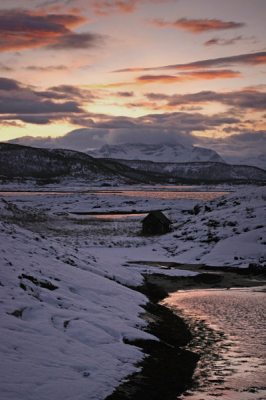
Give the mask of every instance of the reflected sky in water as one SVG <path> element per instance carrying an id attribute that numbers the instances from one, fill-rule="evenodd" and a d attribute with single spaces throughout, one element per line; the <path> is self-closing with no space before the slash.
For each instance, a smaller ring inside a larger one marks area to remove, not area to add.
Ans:
<path id="1" fill-rule="evenodd" d="M 266 399 L 266 286 L 258 288 L 219 290 L 206 290 L 180 291 L 169 296 L 163 303 L 174 310 L 179 315 L 185 318 L 194 333 L 194 337 L 189 347 L 192 351 L 197 352 L 202 356 L 195 374 L 198 387 L 180 398 L 194 400 L 213 400 L 219 397 L 225 400 L 255 400 Z"/>

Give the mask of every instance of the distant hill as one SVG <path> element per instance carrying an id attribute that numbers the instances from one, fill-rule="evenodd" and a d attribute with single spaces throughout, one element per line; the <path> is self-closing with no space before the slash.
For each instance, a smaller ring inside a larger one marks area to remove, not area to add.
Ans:
<path id="1" fill-rule="evenodd" d="M 185 162 L 208 162 L 206 161 L 225 163 L 225 161 L 214 150 L 199 147 L 189 146 L 186 147 L 180 144 L 171 145 L 169 144 L 165 144 L 151 145 L 138 143 L 140 144 L 103 145 L 100 149 L 85 152 L 95 158 L 107 158 L 131 160 L 145 160 L 157 162 L 174 162 L 178 163 Z"/>
<path id="2" fill-rule="evenodd" d="M 120 163 L 143 172 L 149 173 L 156 177 L 167 176 L 171 182 L 177 182 L 198 183 L 202 182 L 206 183 L 211 182 L 261 182 L 266 181 L 266 171 L 256 167 L 241 165 L 231 165 L 223 163 L 213 162 L 201 162 L 179 163 L 155 163 L 150 161 L 130 160 L 119 160 Z"/>
<path id="3" fill-rule="evenodd" d="M 114 184 L 130 184 L 145 180 L 145 174 L 142 173 L 114 162 L 111 169 L 99 160 L 95 159 L 88 155 L 80 152 L 60 149 L 44 149 L 5 143 L 0 143 L 0 176 L 5 179 L 20 178 L 33 178 L 42 181 L 52 182 L 64 179 L 71 180 L 84 180 L 88 183 L 97 185 L 106 182 Z"/>
<path id="4" fill-rule="evenodd" d="M 235 183 L 256 182 L 266 182 L 266 171 L 255 167 L 214 162 L 190 162 L 186 163 L 156 162 L 150 161 L 103 158 L 97 159 L 78 151 L 58 149 L 44 149 L 5 143 L 0 143 L 0 180 L 25 179 L 34 179 L 41 184 L 52 183 L 62 183 L 66 181 L 84 182 L 95 187 L 104 184 L 117 185 L 143 183 L 147 184 L 166 183 L 186 183 L 191 184 L 229 182 Z"/>

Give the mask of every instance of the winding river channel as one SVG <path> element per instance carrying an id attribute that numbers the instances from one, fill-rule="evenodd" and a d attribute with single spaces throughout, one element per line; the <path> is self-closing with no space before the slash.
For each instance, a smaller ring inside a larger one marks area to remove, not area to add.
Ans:
<path id="1" fill-rule="evenodd" d="M 266 285 L 262 287 L 225 289 L 215 290 L 217 289 L 180 291 L 170 294 L 168 298 L 164 300 L 163 304 L 170 308 L 178 315 L 185 319 L 190 327 L 193 334 L 193 339 L 189 346 L 191 350 L 200 354 L 201 358 L 195 373 L 196 386 L 179 398 L 183 400 L 213 400 L 219 398 L 226 400 L 266 400 L 266 310 L 265 303 Z"/>

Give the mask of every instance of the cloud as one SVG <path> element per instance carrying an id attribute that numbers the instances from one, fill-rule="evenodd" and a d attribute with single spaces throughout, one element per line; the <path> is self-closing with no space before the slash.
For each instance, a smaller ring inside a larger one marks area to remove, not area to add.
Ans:
<path id="1" fill-rule="evenodd" d="M 156 82 L 163 83 L 167 83 L 184 82 L 196 80 L 204 80 L 225 79 L 240 78 L 241 74 L 237 71 L 227 70 L 218 70 L 206 71 L 197 71 L 193 72 L 183 73 L 177 76 L 169 75 L 144 75 L 137 78 L 137 82 L 146 83 L 152 83 Z"/>
<path id="2" fill-rule="evenodd" d="M 20 120 L 26 123 L 39 124 L 45 124 L 49 123 L 53 120 L 64 120 L 86 112 L 82 109 L 83 101 L 86 103 L 92 98 L 91 92 L 70 86 L 64 86 L 52 87 L 46 92 L 41 92 L 35 91 L 33 87 L 24 86 L 19 82 L 15 80 L 6 78 L 0 78 L 0 118 L 2 122 L 12 120 L 16 121 Z"/>
<path id="3" fill-rule="evenodd" d="M 25 100 L 17 99 L 11 98 L 13 99 L 5 99 L 5 101 L 0 101 L 0 114 L 45 114 L 68 113 L 82 113 L 83 111 L 76 102 L 70 101 L 62 103 L 56 103 L 52 101 L 47 100 L 43 101 L 31 100 Z"/>
<path id="4" fill-rule="evenodd" d="M 158 75 L 147 74 L 136 77 L 134 81 L 130 82 L 123 82 L 106 85 L 98 85 L 99 88 L 114 88 L 127 86 L 138 85 L 144 85 L 154 83 L 168 84 L 184 82 L 195 81 L 209 80 L 222 79 L 228 79 L 241 78 L 242 76 L 239 71 L 227 70 L 202 70 L 186 72 L 182 72 L 178 75 L 168 75 L 164 74 Z M 84 87 L 89 87 L 91 86 L 84 85 Z M 95 85 L 92 86 L 95 87 Z"/>
<path id="5" fill-rule="evenodd" d="M 247 24 L 243 23 L 239 23 L 231 21 L 230 22 L 226 22 L 216 19 L 192 19 L 182 18 L 173 22 L 165 21 L 162 19 L 154 19 L 149 23 L 159 28 L 162 28 L 168 26 L 178 29 L 186 30 L 194 34 L 200 34 L 205 32 L 214 31 L 226 30 L 240 28 L 244 27 Z"/>
<path id="6" fill-rule="evenodd" d="M 225 114 L 206 115 L 197 113 L 171 112 L 173 113 L 148 114 L 137 118 L 133 118 L 121 116 L 113 116 L 102 114 L 94 114 L 82 115 L 78 118 L 70 121 L 73 123 L 77 123 L 81 124 L 85 127 L 103 129 L 125 129 L 129 130 L 136 129 L 146 129 L 148 135 L 150 129 L 160 129 L 173 130 L 184 133 L 201 132 L 207 131 L 216 127 L 238 123 L 241 121 L 239 119 Z"/>
<path id="7" fill-rule="evenodd" d="M 56 43 L 53 43 L 46 46 L 47 49 L 56 50 L 62 50 L 69 49 L 73 50 L 82 49 L 88 49 L 100 46 L 104 43 L 107 37 L 103 35 L 92 33 L 82 33 L 80 34 L 73 33 L 65 35 L 60 37 L 60 40 L 57 40 Z"/>
<path id="8" fill-rule="evenodd" d="M 57 85 L 59 86 L 54 86 L 49 88 L 45 91 L 33 91 L 36 96 L 49 99 L 64 100 L 68 99 L 71 100 L 76 99 L 74 100 L 88 103 L 86 102 L 93 102 L 96 97 L 90 90 L 82 89 L 76 86 L 70 85 Z"/>
<path id="9" fill-rule="evenodd" d="M 173 144 L 181 144 L 186 146 L 190 146 L 194 145 L 213 149 L 219 153 L 223 158 L 230 162 L 236 163 L 240 159 L 258 155 L 266 152 L 266 131 L 251 132 L 247 131 L 241 133 L 229 135 L 224 138 L 216 138 L 204 136 L 196 136 L 187 132 L 182 132 L 177 129 L 166 129 L 154 127 L 150 129 L 144 128 L 120 128 L 107 129 L 87 128 L 76 129 L 63 136 L 54 138 L 50 137 L 35 137 L 27 136 L 11 140 L 10 142 L 25 145 L 36 147 L 73 149 L 80 151 L 85 151 L 89 149 L 98 148 L 107 143 L 110 144 L 133 143 L 158 144 L 164 143 Z"/>
<path id="10" fill-rule="evenodd" d="M 253 44 L 258 42 L 255 36 L 249 37 L 237 36 L 230 39 L 226 39 L 220 38 L 215 37 L 209 40 L 204 43 L 204 46 L 209 46 L 218 45 L 222 46 L 233 45 L 241 41 L 253 43 Z"/>
<path id="11" fill-rule="evenodd" d="M 40 66 L 36 66 L 32 65 L 34 66 L 28 66 L 24 68 L 25 70 L 34 71 L 47 72 L 60 71 L 67 70 L 68 68 L 68 67 L 64 65 L 52 66 L 53 65 L 44 67 Z"/>
<path id="12" fill-rule="evenodd" d="M 105 129 L 95 129 L 82 128 L 80 129 L 76 129 L 70 132 L 63 136 L 54 138 L 50 137 L 36 137 L 26 136 L 9 141 L 10 143 L 26 145 L 36 147 L 53 148 L 57 148 L 72 149 L 80 151 L 85 151 L 88 149 L 100 147 L 105 143 L 106 137 L 109 133 L 109 131 Z"/>
<path id="13" fill-rule="evenodd" d="M 171 2 L 171 0 L 107 0 L 80 0 L 79 3 L 79 8 L 82 8 L 84 10 L 88 9 L 91 11 L 93 10 L 94 14 L 100 17 L 108 17 L 114 14 L 129 14 L 134 12 L 145 3 L 158 4 L 164 3 Z M 51 10 L 59 10 L 65 8 L 74 13 L 79 11 L 75 7 L 77 2 L 70 0 L 49 0 L 41 3 L 42 9 Z M 73 7 L 71 8 L 72 3 Z"/>
<path id="14" fill-rule="evenodd" d="M 0 78 L 0 91 L 7 91 L 20 90 L 21 88 L 21 86 L 19 82 L 13 79 L 4 78 Z"/>
<path id="15" fill-rule="evenodd" d="M 208 147 L 218 152 L 227 162 L 236 163 L 240 160 L 251 157 L 256 157 L 262 154 L 266 154 L 266 130 L 252 132 L 246 131 L 239 133 L 230 135 L 224 138 L 219 138 L 219 139 L 203 137 L 200 138 L 200 145 L 203 146 Z"/>
<path id="16" fill-rule="evenodd" d="M 0 71 L 6 72 L 10 72 L 15 70 L 14 69 L 0 62 Z"/>
<path id="17" fill-rule="evenodd" d="M 205 60 L 201 60 L 194 62 L 182 64 L 175 64 L 157 67 L 141 68 L 130 68 L 117 70 L 112 72 L 138 72 L 142 71 L 163 70 L 189 70 L 213 68 L 222 67 L 228 67 L 238 65 L 245 65 L 249 66 L 266 65 L 266 52 L 258 52 L 256 53 L 252 53 L 226 57 Z"/>
<path id="18" fill-rule="evenodd" d="M 262 111 L 266 110 L 266 92 L 260 90 L 250 89 L 239 90 L 241 91 L 228 92 L 224 92 L 204 91 L 200 92 L 181 95 L 177 94 L 168 96 L 163 94 L 147 93 L 146 96 L 149 100 L 154 101 L 167 101 L 167 106 L 172 107 L 188 105 L 203 104 L 207 104 L 216 102 L 232 107 L 243 109 L 249 109 L 257 111 Z"/>
<path id="19" fill-rule="evenodd" d="M 130 92 L 125 91 L 121 92 L 116 92 L 115 96 L 116 95 L 118 97 L 123 97 L 125 98 L 134 97 L 134 92 Z"/>
<path id="20" fill-rule="evenodd" d="M 2 11 L 0 13 L 0 52 L 4 52 L 18 50 L 31 49 L 43 47 L 50 50 L 79 49 L 86 49 L 98 46 L 105 41 L 106 36 L 94 33 L 76 33 L 70 29 L 76 27 L 90 21 L 86 17 L 78 15 L 68 14 L 46 14 L 42 12 L 36 12 L 21 10 Z"/>
<path id="21" fill-rule="evenodd" d="M 85 151 L 89 149 L 98 148 L 107 143 L 109 144 L 130 143 L 141 143 L 152 144 L 169 143 L 171 144 L 180 143 L 184 145 L 191 146 L 194 139 L 191 134 L 186 135 L 174 130 L 150 129 L 148 134 L 146 129 L 133 129 L 129 130 L 125 128 L 119 129 L 104 129 L 83 128 L 79 129 L 76 129 L 63 136 L 54 138 L 33 137 L 27 136 L 11 140 L 10 143 L 26 145 L 36 147 L 59 148 L 74 149 L 80 151 Z"/>

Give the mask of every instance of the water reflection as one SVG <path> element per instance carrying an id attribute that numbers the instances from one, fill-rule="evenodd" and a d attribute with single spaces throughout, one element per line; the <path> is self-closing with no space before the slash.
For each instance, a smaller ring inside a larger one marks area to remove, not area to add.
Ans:
<path id="1" fill-rule="evenodd" d="M 97 194 L 111 194 L 123 196 L 136 197 L 161 198 L 159 199 L 189 199 L 207 201 L 212 200 L 218 197 L 228 194 L 230 192 L 211 192 L 189 191 L 183 191 L 185 192 L 178 191 L 154 190 L 150 191 L 146 190 L 135 190 L 131 191 L 129 190 L 125 191 L 121 190 L 122 191 L 105 191 L 97 192 Z"/>
<path id="2" fill-rule="evenodd" d="M 107 214 L 93 215 L 89 214 L 83 215 L 83 217 L 86 216 L 92 218 L 109 219 L 119 219 L 133 217 L 131 218 L 138 217 L 143 217 L 148 214 L 147 213 L 143 214 L 143 213 L 139 214 Z"/>
<path id="3" fill-rule="evenodd" d="M 190 326 L 195 335 L 190 345 L 191 350 L 201 354 L 201 359 L 195 374 L 197 388 L 180 398 L 194 400 L 213 400 L 220 396 L 224 399 L 237 400 L 266 399 L 266 344 L 265 340 L 266 324 L 266 316 L 265 303 L 266 287 L 259 288 L 220 290 L 199 290 L 173 293 L 163 303 L 173 309 L 179 315 L 183 316 Z"/>
<path id="4" fill-rule="evenodd" d="M 38 191 L 4 192 L 0 192 L 0 196 L 4 197 L 21 196 L 46 195 L 65 195 L 69 194 L 86 195 L 90 194 L 105 195 L 112 195 L 134 197 L 144 197 L 170 200 L 173 199 L 188 199 L 204 201 L 209 201 L 227 194 L 230 192 L 220 191 L 185 191 L 175 190 L 168 188 L 166 189 L 155 187 L 151 190 L 144 189 L 138 190 L 93 190 L 80 192 L 76 191 L 70 192 L 42 191 Z"/>

